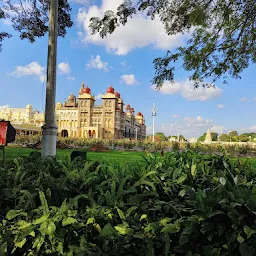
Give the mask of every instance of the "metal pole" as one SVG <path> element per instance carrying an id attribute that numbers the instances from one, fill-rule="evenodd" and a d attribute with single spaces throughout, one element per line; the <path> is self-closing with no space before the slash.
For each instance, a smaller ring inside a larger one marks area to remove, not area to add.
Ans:
<path id="1" fill-rule="evenodd" d="M 154 128 L 155 128 L 154 125 L 155 126 L 154 122 L 155 116 L 153 114 L 153 132 L 152 142 L 154 142 L 155 129 Z"/>
<path id="2" fill-rule="evenodd" d="M 157 109 L 154 102 L 153 107 L 151 110 L 153 119 L 153 131 L 152 142 L 154 142 L 155 138 L 154 134 L 155 136 L 155 118 L 157 111 Z"/>
<path id="3" fill-rule="evenodd" d="M 58 20 L 58 0 L 50 0 L 49 13 L 49 25 L 48 48 L 47 71 L 46 99 L 45 112 L 45 122 L 42 128 L 42 157 L 56 157 L 57 128 L 55 118 L 55 107 L 56 85 L 56 69 L 57 47 Z"/>

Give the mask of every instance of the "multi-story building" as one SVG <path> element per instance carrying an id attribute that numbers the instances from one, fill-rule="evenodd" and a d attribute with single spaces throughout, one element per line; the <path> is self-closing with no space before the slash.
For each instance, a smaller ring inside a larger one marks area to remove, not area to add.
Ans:
<path id="1" fill-rule="evenodd" d="M 90 88 L 82 83 L 78 97 L 72 94 L 68 98 L 68 100 L 63 103 L 59 102 L 56 105 L 56 123 L 58 127 L 58 134 L 62 137 L 98 138 L 120 139 L 121 138 L 134 138 L 143 139 L 146 135 L 146 129 L 145 120 L 143 115 L 140 111 L 134 116 L 135 111 L 129 104 L 124 108 L 123 100 L 118 92 L 111 86 L 107 89 L 106 93 L 102 95 L 102 105 L 95 105 L 95 98 L 91 93 Z M 30 104 L 25 109 L 12 108 L 7 108 L 0 110 L 0 119 L 10 120 L 16 129 L 18 128 L 20 134 L 34 134 L 44 124 L 44 114 L 34 110 Z"/>

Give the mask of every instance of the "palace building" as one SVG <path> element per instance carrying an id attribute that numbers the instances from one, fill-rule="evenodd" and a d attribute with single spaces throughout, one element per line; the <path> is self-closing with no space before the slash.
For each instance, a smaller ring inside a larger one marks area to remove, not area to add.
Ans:
<path id="1" fill-rule="evenodd" d="M 146 129 L 145 120 L 143 115 L 140 111 L 135 115 L 135 111 L 129 104 L 124 107 L 124 103 L 119 93 L 111 86 L 107 89 L 106 93 L 102 95 L 102 105 L 95 105 L 95 98 L 91 93 L 90 88 L 82 83 L 78 97 L 72 94 L 68 98 L 68 100 L 63 103 L 59 102 L 56 105 L 56 123 L 58 127 L 58 136 L 65 137 L 92 138 L 101 138 L 112 139 L 131 138 L 144 139 L 146 136 Z M 33 111 L 33 107 L 29 104 L 24 108 L 5 108 L 0 111 L 0 119 L 9 120 L 17 130 L 19 135 L 27 135 L 41 133 L 41 127 L 44 122 L 44 114 L 37 111 Z"/>

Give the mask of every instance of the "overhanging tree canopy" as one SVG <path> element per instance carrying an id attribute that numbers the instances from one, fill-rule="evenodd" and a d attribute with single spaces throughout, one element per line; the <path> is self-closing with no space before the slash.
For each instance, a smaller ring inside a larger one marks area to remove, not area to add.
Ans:
<path id="1" fill-rule="evenodd" d="M 22 0 L 18 1 L 14 0 L 7 0 L 0 4 L 0 19 L 5 19 L 11 22 L 13 28 L 20 33 L 20 39 L 27 39 L 31 42 L 34 42 L 37 37 L 41 37 L 45 35 L 48 31 L 48 23 L 49 19 L 48 16 L 49 0 Z M 66 28 L 70 28 L 73 24 L 71 20 L 70 14 L 71 10 L 69 3 L 65 0 L 59 0 L 58 13 L 58 35 L 64 37 L 66 33 Z M 2 47 L 2 41 L 6 38 L 11 37 L 11 34 L 4 32 L 0 32 L 0 51 Z"/>
<path id="2" fill-rule="evenodd" d="M 190 37 L 186 46 L 180 47 L 174 51 L 167 51 L 166 56 L 154 59 L 155 75 L 152 82 L 160 88 L 164 81 L 174 81 L 175 69 L 175 62 L 180 60 L 184 69 L 192 72 L 190 79 L 193 80 L 196 87 L 201 84 L 205 86 L 210 86 L 221 78 L 226 82 L 226 77 L 240 78 L 241 72 L 251 64 L 256 62 L 256 0 L 147 0 L 138 0 L 136 4 L 129 0 L 127 0 L 119 6 L 116 13 L 110 10 L 105 13 L 103 18 L 93 17 L 90 25 L 93 34 L 98 33 L 103 37 L 114 32 L 116 28 L 127 23 L 129 18 L 139 12 L 143 12 L 153 19 L 158 15 L 164 25 L 167 35 L 173 35 L 179 33 L 189 33 Z"/>

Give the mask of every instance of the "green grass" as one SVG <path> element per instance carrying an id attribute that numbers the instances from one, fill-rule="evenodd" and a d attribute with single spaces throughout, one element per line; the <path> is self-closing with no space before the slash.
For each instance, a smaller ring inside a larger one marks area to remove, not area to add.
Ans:
<path id="1" fill-rule="evenodd" d="M 126 152 L 116 151 L 109 151 L 107 152 L 87 152 L 87 159 L 90 160 L 105 160 L 113 162 L 123 162 L 121 163 L 136 162 L 140 160 L 141 160 L 141 156 L 145 155 L 145 152 L 130 152 L 124 151 Z M 41 152 L 33 149 L 23 148 L 6 147 L 5 150 L 6 160 L 12 160 L 17 157 L 22 156 L 27 156 L 32 152 L 36 152 L 34 151 Z M 60 149 L 58 150 L 57 151 L 57 155 L 68 156 L 70 155 L 73 150 L 74 149 Z"/>
<path id="2" fill-rule="evenodd" d="M 110 161 L 116 163 L 120 163 L 124 164 L 129 163 L 134 163 L 138 162 L 142 160 L 141 156 L 145 156 L 147 154 L 144 152 L 140 152 L 118 151 L 109 151 L 107 152 L 87 152 L 87 159 L 90 160 L 96 160 L 100 161 L 103 160 Z M 27 156 L 32 152 L 36 151 L 39 152 L 38 150 L 30 149 L 26 148 L 22 148 L 6 147 L 5 150 L 6 160 L 12 160 L 17 157 L 22 156 Z M 57 150 L 57 156 L 61 156 L 59 155 L 65 156 L 69 156 L 73 150 L 74 149 L 61 149 Z M 247 161 L 256 167 L 256 158 L 249 158 L 248 160 L 245 156 L 244 161 Z M 2 151 L 0 154 L 1 160 L 2 158 Z"/>

